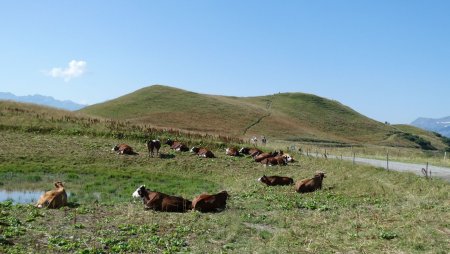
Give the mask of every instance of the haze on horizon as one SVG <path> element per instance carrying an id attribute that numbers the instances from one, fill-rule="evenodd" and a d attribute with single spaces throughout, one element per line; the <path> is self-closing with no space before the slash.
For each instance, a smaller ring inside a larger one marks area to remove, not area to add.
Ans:
<path id="1" fill-rule="evenodd" d="M 144 1 L 122 2 L 118 1 L 36 2 L 14 1 L 0 3 L 0 30 L 3 38 L 0 42 L 0 92 L 9 92 L 19 95 L 41 94 L 64 100 L 92 104 L 115 98 L 153 84 L 162 84 L 200 93 L 239 96 L 255 96 L 286 92 L 304 92 L 336 100 L 367 116 L 382 122 L 409 123 L 419 117 L 439 118 L 450 115 L 450 33 L 449 1 L 443 1 L 263 1 Z"/>

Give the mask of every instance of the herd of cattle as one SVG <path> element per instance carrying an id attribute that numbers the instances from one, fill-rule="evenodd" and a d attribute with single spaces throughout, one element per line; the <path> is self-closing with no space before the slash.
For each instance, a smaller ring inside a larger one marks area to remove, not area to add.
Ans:
<path id="1" fill-rule="evenodd" d="M 157 211 L 172 212 L 185 212 L 189 210 L 196 210 L 202 212 L 218 212 L 225 209 L 227 200 L 230 195 L 225 191 L 212 195 L 204 193 L 198 196 L 191 201 L 182 197 L 174 196 L 155 191 L 151 191 L 142 184 L 132 195 L 132 197 L 142 199 L 144 204 L 144 208 Z M 291 156 L 280 151 L 275 151 L 270 153 L 266 153 L 257 148 L 252 148 L 244 147 L 239 150 L 236 148 L 226 148 L 226 155 L 233 156 L 249 155 L 257 162 L 267 165 L 285 165 L 289 162 L 295 161 Z M 47 192 L 42 195 L 36 205 L 36 207 L 59 208 L 67 205 L 67 196 L 62 182 L 55 182 L 55 189 Z M 316 172 L 313 178 L 309 178 L 300 180 L 295 183 L 295 191 L 299 193 L 311 192 L 322 188 L 322 180 L 326 177 L 324 172 Z M 269 186 L 284 185 L 294 185 L 293 178 L 280 176 L 263 176 L 257 180 Z M 149 156 L 160 155 L 161 142 L 158 140 L 149 140 L 147 144 Z M 120 154 L 136 155 L 137 154 L 128 144 L 120 144 L 115 146 L 112 150 Z M 210 158 L 215 157 L 211 150 L 201 147 L 193 147 L 189 150 L 201 157 Z M 176 151 L 189 151 L 188 147 L 180 142 L 168 139 L 165 143 L 172 149 Z"/>

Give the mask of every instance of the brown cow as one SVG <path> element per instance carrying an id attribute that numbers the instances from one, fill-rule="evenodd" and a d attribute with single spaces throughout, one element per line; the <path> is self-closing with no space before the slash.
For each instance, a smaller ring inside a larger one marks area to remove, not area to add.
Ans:
<path id="1" fill-rule="evenodd" d="M 190 151 L 193 153 L 197 154 L 199 157 L 210 158 L 215 158 L 214 154 L 209 150 L 205 148 L 200 147 L 192 147 Z"/>
<path id="2" fill-rule="evenodd" d="M 176 151 L 181 151 L 186 152 L 184 151 L 189 151 L 189 148 L 185 145 L 178 141 L 174 141 L 170 139 L 169 139 L 164 143 L 170 146 L 170 148 Z"/>
<path id="3" fill-rule="evenodd" d="M 147 143 L 147 147 L 149 152 L 149 156 L 152 156 L 152 158 L 154 154 L 154 150 L 156 150 L 156 154 L 158 157 L 159 153 L 159 150 L 161 146 L 161 144 L 159 140 L 149 140 Z"/>
<path id="4" fill-rule="evenodd" d="M 238 151 L 242 154 L 250 155 L 250 156 L 254 157 L 264 152 L 257 148 L 253 148 L 243 147 Z"/>
<path id="5" fill-rule="evenodd" d="M 325 178 L 326 177 L 324 172 L 316 172 L 316 173 L 313 178 L 310 178 L 297 181 L 295 187 L 296 192 L 302 193 L 315 191 L 316 189 L 320 189 L 322 188 L 322 184 L 323 178 Z"/>
<path id="6" fill-rule="evenodd" d="M 218 212 L 224 210 L 226 207 L 226 201 L 229 196 L 229 195 L 226 191 L 222 191 L 222 192 L 212 195 L 207 194 L 205 193 L 200 195 L 193 200 L 192 205 L 193 209 L 202 212 Z"/>
<path id="7" fill-rule="evenodd" d="M 139 153 L 134 152 L 131 146 L 130 146 L 126 144 L 118 144 L 112 148 L 112 151 L 116 151 L 119 155 L 120 154 L 137 155 Z"/>
<path id="8" fill-rule="evenodd" d="M 36 205 L 36 207 L 40 208 L 44 207 L 57 209 L 63 206 L 67 206 L 67 195 L 66 193 L 62 182 L 59 181 L 54 183 L 55 187 L 55 189 L 50 191 L 45 192 L 40 198 Z"/>
<path id="9" fill-rule="evenodd" d="M 232 147 L 231 148 L 227 148 L 226 151 L 226 155 L 233 156 L 240 156 L 240 154 L 238 150 L 236 149 L 238 148 Z"/>
<path id="10" fill-rule="evenodd" d="M 261 163 L 267 166 L 267 165 L 271 166 L 276 165 L 286 165 L 287 163 L 287 158 L 282 155 L 278 155 L 274 157 L 269 157 L 262 160 L 261 159 Z"/>
<path id="11" fill-rule="evenodd" d="M 151 209 L 156 211 L 171 212 L 185 212 L 192 209 L 192 202 L 181 197 L 173 196 L 168 195 L 160 192 L 151 191 L 145 188 L 145 185 L 141 185 L 131 196 L 137 198 L 142 198 L 146 209 Z"/>
<path id="12" fill-rule="evenodd" d="M 273 176 L 269 176 L 263 175 L 262 177 L 257 180 L 269 186 L 284 185 L 290 185 L 294 183 L 293 179 L 289 177 Z"/>

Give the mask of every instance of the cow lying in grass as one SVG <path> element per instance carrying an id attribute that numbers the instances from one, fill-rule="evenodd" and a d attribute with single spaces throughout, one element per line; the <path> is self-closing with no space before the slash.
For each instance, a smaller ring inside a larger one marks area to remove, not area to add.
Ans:
<path id="1" fill-rule="evenodd" d="M 160 155 L 159 154 L 159 150 L 161 146 L 161 144 L 159 140 L 149 140 L 147 143 L 147 147 L 149 152 L 149 156 L 153 157 L 154 153 L 155 149 L 156 151 L 156 156 Z"/>
<path id="2" fill-rule="evenodd" d="M 230 147 L 232 148 L 227 148 L 226 151 L 226 155 L 231 156 L 240 156 L 240 154 L 238 150 L 236 149 L 238 148 Z"/>
<path id="3" fill-rule="evenodd" d="M 178 141 L 174 141 L 170 139 L 169 139 L 164 143 L 170 146 L 170 148 L 176 151 L 181 151 L 186 152 L 184 151 L 189 151 L 189 148 L 185 145 Z"/>
<path id="4" fill-rule="evenodd" d="M 66 193 L 62 182 L 59 181 L 54 183 L 55 187 L 55 189 L 44 193 L 37 202 L 36 207 L 40 208 L 44 207 L 56 209 L 67 205 L 67 195 Z"/>
<path id="5" fill-rule="evenodd" d="M 262 177 L 257 180 L 263 183 L 264 183 L 269 186 L 284 185 L 291 185 L 294 183 L 293 179 L 289 177 L 275 176 L 269 176 L 263 175 Z"/>
<path id="6" fill-rule="evenodd" d="M 116 151 L 119 154 L 136 155 L 139 153 L 134 152 L 132 147 L 126 144 L 118 144 L 112 148 L 112 151 Z"/>
<path id="7" fill-rule="evenodd" d="M 193 153 L 197 154 L 199 157 L 210 158 L 215 158 L 214 154 L 209 150 L 205 148 L 200 147 L 192 147 L 190 151 Z"/>
<path id="8" fill-rule="evenodd" d="M 264 152 L 257 148 L 242 147 L 239 151 L 241 154 L 250 155 L 252 157 L 254 157 Z"/>
<path id="9" fill-rule="evenodd" d="M 145 188 L 145 185 L 142 185 L 131 195 L 136 198 L 143 198 L 144 208 L 147 209 L 151 209 L 156 211 L 171 212 L 185 212 L 192 209 L 192 202 L 181 197 L 173 196 L 169 195 L 159 192 L 151 191 Z"/>
<path id="10" fill-rule="evenodd" d="M 325 178 L 326 177 L 324 172 L 316 172 L 316 173 L 313 178 L 310 178 L 297 181 L 296 184 L 295 188 L 296 192 L 303 193 L 308 192 L 312 192 L 318 189 L 322 189 L 322 184 L 323 178 Z"/>
<path id="11" fill-rule="evenodd" d="M 205 194 L 207 193 L 202 194 L 195 198 L 194 199 L 192 203 L 192 208 L 195 210 L 202 212 L 218 212 L 224 210 L 226 207 L 226 203 L 227 199 L 229 196 L 227 192 L 226 191 L 222 191 L 222 192 L 213 195 Z"/>

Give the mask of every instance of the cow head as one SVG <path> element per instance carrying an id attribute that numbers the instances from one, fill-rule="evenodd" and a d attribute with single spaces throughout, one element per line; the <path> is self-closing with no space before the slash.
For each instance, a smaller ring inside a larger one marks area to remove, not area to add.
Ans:
<path id="1" fill-rule="evenodd" d="M 148 192 L 148 191 L 145 187 L 145 185 L 141 185 L 139 188 L 138 187 L 134 193 L 133 191 L 132 197 L 137 198 L 142 198 L 144 197 L 146 192 Z"/>
<path id="2" fill-rule="evenodd" d="M 318 170 L 314 176 L 314 178 L 317 178 L 322 180 L 322 179 L 326 177 L 325 174 L 325 172 L 319 171 Z"/>
<path id="3" fill-rule="evenodd" d="M 170 145 L 171 145 L 175 142 L 174 141 L 170 139 L 167 139 L 166 143 L 165 141 L 165 144 Z"/>
<path id="4" fill-rule="evenodd" d="M 265 182 L 267 181 L 267 177 L 264 175 L 257 180 L 260 182 L 266 183 Z"/>
<path id="5" fill-rule="evenodd" d="M 116 145 L 110 150 L 113 151 L 118 151 L 119 150 L 119 146 L 117 145 Z"/>
<path id="6" fill-rule="evenodd" d="M 295 160 L 288 154 L 284 154 L 283 157 L 284 158 L 286 162 L 292 162 Z"/>
<path id="7" fill-rule="evenodd" d="M 58 188 L 64 188 L 64 186 L 62 182 L 60 181 L 58 181 L 54 183 L 55 187 Z"/>
<path id="8" fill-rule="evenodd" d="M 192 147 L 190 151 L 190 152 L 194 153 L 198 153 L 200 149 L 197 147 Z"/>

